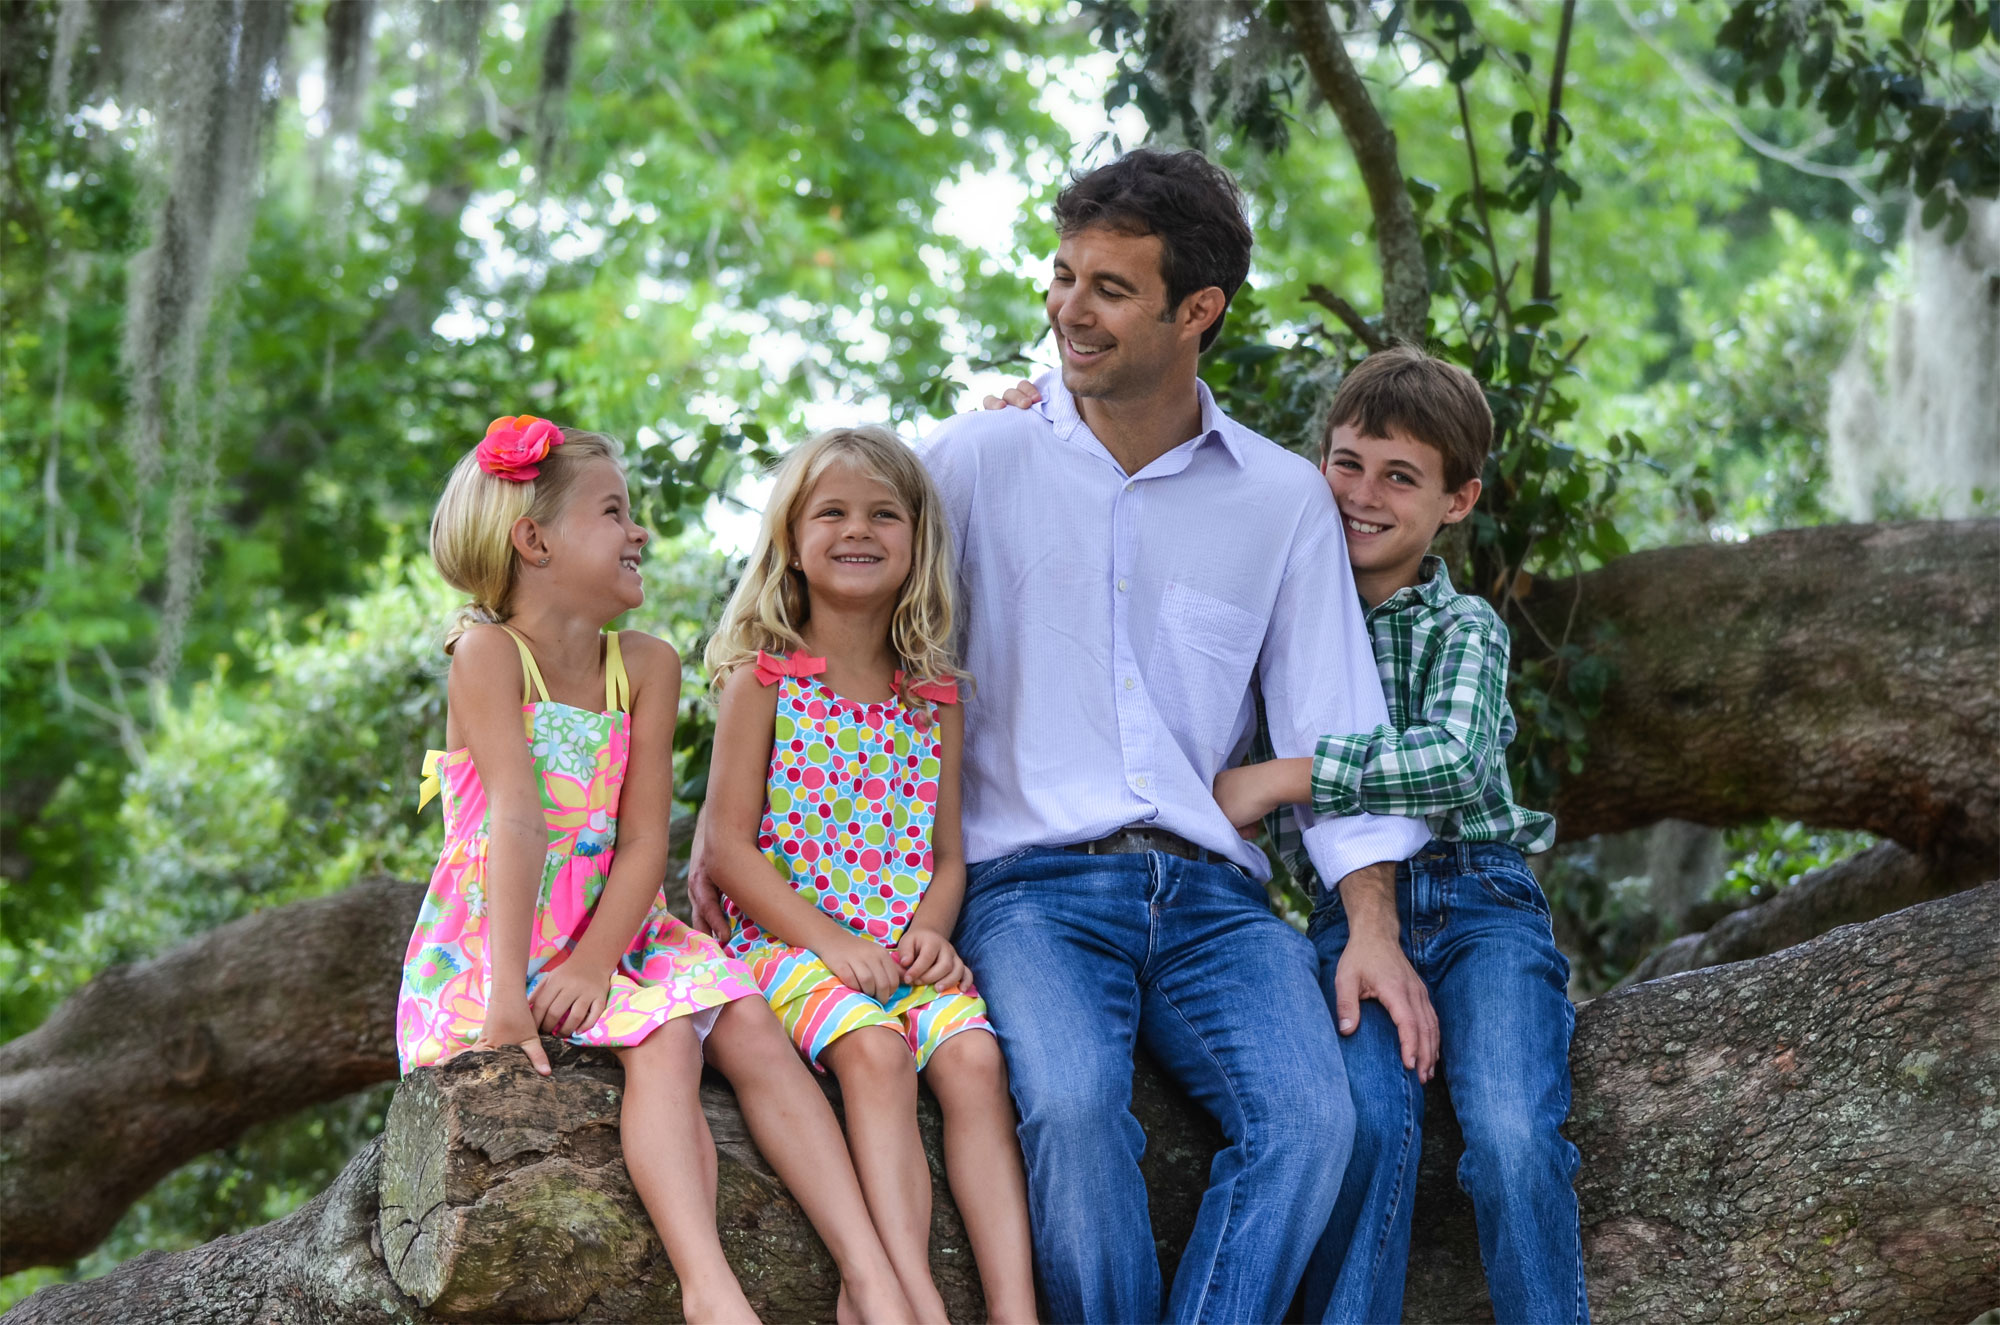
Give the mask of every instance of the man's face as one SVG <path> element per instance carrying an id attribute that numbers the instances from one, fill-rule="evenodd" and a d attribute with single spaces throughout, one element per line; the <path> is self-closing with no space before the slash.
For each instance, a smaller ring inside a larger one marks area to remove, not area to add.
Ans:
<path id="1" fill-rule="evenodd" d="M 1158 236 L 1125 234 L 1102 226 L 1090 226 L 1062 237 L 1054 259 L 1054 271 L 1046 299 L 1047 314 L 1057 337 L 1064 386 L 1077 398 L 1111 399 L 1142 397 L 1158 389 L 1175 359 L 1186 352 L 1187 333 L 1179 319 L 1162 320 L 1167 312 L 1165 281 L 1161 273 L 1162 243 Z"/>

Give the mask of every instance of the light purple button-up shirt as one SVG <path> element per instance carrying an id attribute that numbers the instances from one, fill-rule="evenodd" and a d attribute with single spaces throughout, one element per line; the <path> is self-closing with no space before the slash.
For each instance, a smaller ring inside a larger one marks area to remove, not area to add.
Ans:
<path id="1" fill-rule="evenodd" d="M 1261 850 L 1239 837 L 1212 797 L 1213 778 L 1240 755 L 1254 723 L 1253 678 L 1261 684 L 1277 756 L 1311 756 L 1322 734 L 1370 732 L 1388 718 L 1328 486 L 1310 463 L 1227 419 L 1201 385 L 1202 432 L 1129 477 L 1083 421 L 1056 373 L 1037 382 L 1045 400 L 1037 407 L 966 414 L 945 422 L 929 439 L 923 455 L 952 522 L 966 617 L 965 662 L 975 685 L 966 713 L 963 804 L 966 858 L 982 862 L 1031 846 L 1058 846 L 1097 839 L 1131 823 L 1158 827 L 1225 856 L 1261 880 L 1270 872 Z M 1306 849 L 1329 886 L 1358 867 L 1408 858 L 1429 839 L 1422 820 L 1368 815 L 1318 819 L 1300 807 Z"/>

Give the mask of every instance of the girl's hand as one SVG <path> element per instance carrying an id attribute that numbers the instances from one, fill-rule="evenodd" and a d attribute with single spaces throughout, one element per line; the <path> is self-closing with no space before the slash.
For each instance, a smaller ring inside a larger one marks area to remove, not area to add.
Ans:
<path id="1" fill-rule="evenodd" d="M 906 930 L 895 951 L 897 961 L 902 964 L 904 981 L 911 985 L 928 985 L 944 991 L 959 991 L 971 982 L 969 969 L 949 941 L 934 931 L 913 926 Z"/>
<path id="2" fill-rule="evenodd" d="M 571 957 L 547 973 L 536 990 L 530 1006 L 532 1016 L 541 1029 L 559 1037 L 579 1034 L 593 1027 L 608 1005 L 608 992 L 612 971 L 591 969 L 592 964 Z"/>
<path id="3" fill-rule="evenodd" d="M 524 1050 L 537 1073 L 544 1076 L 550 1075 L 551 1068 L 540 1038 L 535 1019 L 524 996 L 509 1000 L 496 999 L 488 1006 L 487 1015 L 479 1036 L 472 1048 L 476 1051 L 496 1049 L 512 1045 Z"/>
<path id="4" fill-rule="evenodd" d="M 1022 379 L 1007 388 L 1000 397 L 988 396 L 983 399 L 983 409 L 996 410 L 1009 407 L 1026 409 L 1041 401 L 1041 396 L 1031 380 Z"/>
<path id="5" fill-rule="evenodd" d="M 866 938 L 849 934 L 834 939 L 823 947 L 814 949 L 815 953 L 842 983 L 879 1001 L 888 1001 L 906 980 L 897 955 Z"/>

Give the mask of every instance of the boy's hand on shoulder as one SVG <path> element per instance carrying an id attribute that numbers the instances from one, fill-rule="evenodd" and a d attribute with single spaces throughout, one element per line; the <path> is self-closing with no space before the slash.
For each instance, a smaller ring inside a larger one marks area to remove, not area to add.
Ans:
<path id="1" fill-rule="evenodd" d="M 912 926 L 905 932 L 895 951 L 896 960 L 901 964 L 904 981 L 911 985 L 929 985 L 937 989 L 956 992 L 971 984 L 969 969 L 949 941 L 935 931 Z"/>
<path id="2" fill-rule="evenodd" d="M 888 1001 L 904 982 L 903 969 L 895 954 L 870 940 L 850 933 L 836 937 L 813 951 L 843 984 L 880 1001 Z"/>
<path id="3" fill-rule="evenodd" d="M 982 408 L 991 411 L 1010 407 L 1026 409 L 1040 402 L 1042 398 L 1032 381 L 1022 379 L 1005 389 L 1000 396 L 986 396 L 982 403 Z"/>

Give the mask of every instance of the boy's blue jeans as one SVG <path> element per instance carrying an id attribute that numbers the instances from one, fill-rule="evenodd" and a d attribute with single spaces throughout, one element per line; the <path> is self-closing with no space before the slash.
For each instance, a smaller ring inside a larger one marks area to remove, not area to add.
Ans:
<path id="1" fill-rule="evenodd" d="M 1336 1035 L 1316 982 L 1316 957 L 1305 939 L 1272 914 L 1263 887 L 1229 864 L 1196 862 L 1158 853 L 1094 856 L 1049 849 L 1033 849 L 971 867 L 958 937 L 1006 1055 L 1026 1165 L 1035 1257 L 1054 1320 L 1069 1322 L 1272 1321 L 1282 1319 L 1314 1243 L 1332 1208 L 1352 1135 L 1353 1113 Z M 1210 1181 L 1165 1306 L 1140 1161 L 1146 1138 L 1129 1109 L 1136 1043 L 1220 1122 L 1227 1144 L 1210 1165 Z"/>
<path id="2" fill-rule="evenodd" d="M 1440 1067 L 1466 1141 L 1457 1176 L 1474 1203 L 1480 1249 L 1497 1322 L 1587 1322 L 1575 1181 L 1579 1152 L 1558 1130 L 1570 1110 L 1569 1050 L 1575 1014 L 1566 993 L 1569 965 L 1552 940 L 1547 901 L 1519 852 L 1510 846 L 1432 841 L 1396 872 L 1403 949 L 1427 986 L 1441 1026 Z M 1305 1320 L 1328 1322 L 1400 1321 L 1422 1131 L 1423 1092 L 1414 1072 L 1403 1068 L 1395 1026 L 1377 1002 L 1366 1001 L 1358 1030 L 1340 1045 L 1357 1113 L 1355 1145 L 1332 1217 L 1311 1259 L 1305 1282 Z M 1326 1000 L 1332 1006 L 1336 965 L 1348 939 L 1348 921 L 1336 893 L 1323 895 L 1310 925 Z"/>

